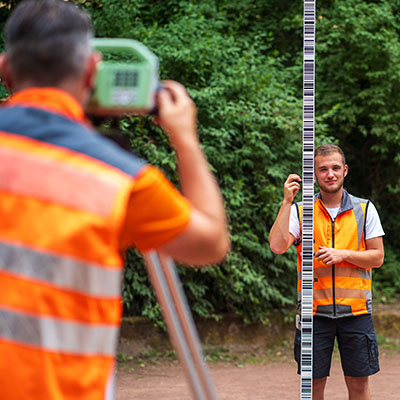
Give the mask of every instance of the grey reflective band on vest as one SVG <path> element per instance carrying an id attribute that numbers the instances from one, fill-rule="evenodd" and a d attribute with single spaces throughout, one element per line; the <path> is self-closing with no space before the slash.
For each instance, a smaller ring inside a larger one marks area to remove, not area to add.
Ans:
<path id="1" fill-rule="evenodd" d="M 4 309 L 0 309 L 0 338 L 21 344 L 38 347 L 42 350 L 46 351 L 74 353 L 78 355 L 91 356 L 95 355 L 114 356 L 119 331 L 117 326 L 110 326 L 95 324 L 87 324 L 74 322 L 46 316 L 42 317 L 25 314 Z"/>
<path id="2" fill-rule="evenodd" d="M 372 279 L 371 271 L 364 268 L 358 267 L 343 267 L 335 265 L 335 276 L 338 277 L 363 278 L 361 279 Z M 327 266 L 325 267 L 319 267 L 314 269 L 314 279 L 324 278 L 328 278 L 332 277 L 332 266 Z M 301 271 L 297 271 L 297 279 L 300 280 L 301 278 Z"/>
<path id="3" fill-rule="evenodd" d="M 364 213 L 362 209 L 360 199 L 352 195 L 350 195 L 351 200 L 353 205 L 353 210 L 356 220 L 357 224 L 358 238 L 358 249 L 360 249 L 361 241 L 364 228 L 364 222 L 365 218 L 364 217 Z"/>
<path id="4" fill-rule="evenodd" d="M 39 252 L 29 248 L 14 244 L 0 242 L 0 271 L 4 270 L 20 276 L 38 280 L 65 289 L 76 291 L 89 296 L 114 297 L 119 297 L 121 294 L 122 280 L 122 269 L 106 269 L 97 264 L 81 261 L 63 256 Z"/>

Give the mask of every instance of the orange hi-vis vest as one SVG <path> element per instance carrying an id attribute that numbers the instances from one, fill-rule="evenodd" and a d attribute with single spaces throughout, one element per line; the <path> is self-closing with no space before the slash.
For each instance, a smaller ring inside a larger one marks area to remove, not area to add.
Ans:
<path id="1" fill-rule="evenodd" d="M 69 95 L 56 89 L 44 88 L 18 93 L 0 110 L 0 371 L 1 380 L 0 395 L 1 400 L 15 399 L 92 400 L 112 398 L 112 385 L 116 348 L 122 309 L 121 292 L 123 261 L 120 251 L 120 236 L 132 187 L 147 167 L 143 161 L 123 151 L 108 140 L 97 135 L 85 121 L 81 108 Z"/>
<path id="2" fill-rule="evenodd" d="M 347 262 L 343 262 L 333 265 L 327 265 L 314 258 L 314 286 L 313 315 L 335 318 L 368 314 L 372 313 L 372 295 L 371 291 L 372 275 L 372 268 L 361 268 Z M 332 248 L 362 251 L 366 249 L 365 238 L 365 221 L 369 201 L 350 195 L 344 189 L 342 202 L 336 218 L 332 218 L 322 201 L 319 193 L 315 196 L 314 209 L 314 252 L 318 251 L 319 246 Z M 301 261 L 302 247 L 301 240 L 297 239 L 295 243 L 297 251 L 298 291 L 298 301 L 300 307 L 301 295 Z M 301 227 L 302 209 L 302 203 L 296 204 Z"/>

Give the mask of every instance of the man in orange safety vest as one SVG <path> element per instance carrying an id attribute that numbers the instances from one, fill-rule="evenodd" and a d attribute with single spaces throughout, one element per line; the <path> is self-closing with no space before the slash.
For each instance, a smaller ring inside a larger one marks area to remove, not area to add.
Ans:
<path id="1" fill-rule="evenodd" d="M 11 15 L 5 27 L 5 52 L 0 57 L 0 73 L 13 95 L 0 107 L 0 399 L 71 399 L 111 399 L 115 349 L 121 317 L 121 286 L 124 250 L 131 245 L 142 251 L 157 248 L 163 253 L 181 262 L 193 265 L 206 265 L 223 259 L 230 247 L 222 197 L 199 144 L 196 129 L 196 107 L 183 86 L 175 81 L 166 81 L 158 95 L 158 124 L 164 129 L 177 156 L 182 195 L 166 178 L 161 171 L 97 134 L 84 115 L 84 108 L 93 87 L 100 56 L 91 49 L 92 28 L 89 17 L 73 3 L 57 0 L 30 0 L 20 2 Z"/>
<path id="2" fill-rule="evenodd" d="M 337 145 L 322 145 L 315 150 L 315 177 L 321 193 L 316 194 L 314 204 L 314 286 L 313 309 L 314 320 L 313 339 L 313 400 L 322 400 L 327 379 L 329 374 L 335 337 L 338 341 L 341 360 L 350 399 L 370 400 L 368 377 L 379 371 L 377 340 L 372 321 L 372 295 L 371 291 L 372 269 L 381 267 L 384 258 L 383 231 L 378 214 L 373 204 L 368 200 L 359 198 L 348 193 L 343 187 L 348 168 L 343 151 Z M 301 178 L 296 174 L 290 174 L 284 185 L 284 198 L 276 220 L 270 232 L 269 240 L 271 249 L 274 253 L 283 254 L 294 243 L 297 249 L 298 261 L 297 265 L 298 275 L 299 306 L 300 311 L 302 254 L 301 235 L 302 203 L 292 204 L 297 193 L 300 189 Z M 300 353 L 301 331 L 297 325 L 295 341 L 295 357 L 300 367 Z"/>

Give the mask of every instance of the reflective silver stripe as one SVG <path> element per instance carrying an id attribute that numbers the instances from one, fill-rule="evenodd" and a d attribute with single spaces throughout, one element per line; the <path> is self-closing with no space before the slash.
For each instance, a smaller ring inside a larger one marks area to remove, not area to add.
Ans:
<path id="1" fill-rule="evenodd" d="M 332 288 L 324 288 L 322 289 L 318 289 L 314 290 L 314 300 L 319 299 L 332 299 L 333 297 L 333 293 Z"/>
<path id="2" fill-rule="evenodd" d="M 371 290 L 352 288 L 335 288 L 335 297 L 337 298 L 350 299 L 362 299 L 371 298 L 370 291 Z"/>
<path id="3" fill-rule="evenodd" d="M 87 324 L 68 321 L 50 317 L 36 316 L 21 313 L 4 309 L 0 309 L 0 338 L 23 344 L 39 347 L 45 351 L 64 352 L 74 353 L 78 355 L 100 355 L 113 356 L 115 352 L 118 334 L 118 327 L 95 324 Z"/>
<path id="4" fill-rule="evenodd" d="M 44 253 L 15 244 L 0 242 L 0 271 L 3 270 L 19 275 L 39 280 L 66 289 L 80 292 L 89 296 L 119 297 L 121 293 L 122 279 L 122 269 L 116 269 L 113 270 L 104 268 L 97 264 L 91 263 L 85 263 L 76 259 L 54 254 Z"/>
<path id="5" fill-rule="evenodd" d="M 327 266 L 325 267 L 319 267 L 314 269 L 314 278 L 319 278 L 332 277 L 332 266 Z"/>
<path id="6" fill-rule="evenodd" d="M 356 289 L 335 288 L 335 298 L 354 299 L 371 299 L 372 295 L 370 290 Z M 333 299 L 333 293 L 332 288 L 325 288 L 323 289 L 318 289 L 314 290 L 314 300 L 327 299 Z M 299 292 L 298 299 L 299 301 L 301 298 L 301 292 Z"/>
<path id="7" fill-rule="evenodd" d="M 357 278 L 368 279 L 372 279 L 372 275 L 371 270 L 368 270 L 364 268 L 350 267 L 337 267 L 336 265 L 335 269 L 336 277 L 348 277 Z"/>
<path id="8" fill-rule="evenodd" d="M 335 266 L 335 277 L 346 277 L 355 278 L 368 279 L 372 279 L 372 271 L 363 268 L 347 267 L 341 267 Z M 332 267 L 322 267 L 320 268 L 314 268 L 314 278 L 332 278 Z M 301 271 L 297 271 L 297 276 L 298 280 L 301 280 Z"/>
<path id="9" fill-rule="evenodd" d="M 313 298 L 314 300 L 319 299 L 332 299 L 333 297 L 333 295 L 332 288 L 325 288 L 323 289 L 314 289 Z M 302 297 L 301 296 L 301 292 L 303 291 L 298 291 L 298 302 L 301 302 Z"/>
<path id="10" fill-rule="evenodd" d="M 364 213 L 362 209 L 360 199 L 354 196 L 350 195 L 351 200 L 353 205 L 353 210 L 356 220 L 357 224 L 358 238 L 358 249 L 360 249 L 361 239 L 362 241 L 362 236 L 364 228 Z"/>
<path id="11" fill-rule="evenodd" d="M 335 277 L 349 277 L 354 278 L 371 279 L 372 277 L 371 271 L 364 268 L 335 266 Z M 314 269 L 314 278 L 328 278 L 332 277 L 332 269 L 331 265 L 326 267 L 319 267 Z M 299 278 L 299 272 L 298 275 Z"/>

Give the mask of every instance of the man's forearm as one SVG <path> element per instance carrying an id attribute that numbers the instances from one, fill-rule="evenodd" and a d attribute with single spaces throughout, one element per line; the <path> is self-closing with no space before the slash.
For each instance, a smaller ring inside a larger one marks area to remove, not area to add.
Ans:
<path id="1" fill-rule="evenodd" d="M 344 254 L 344 260 L 352 264 L 362 268 L 379 268 L 382 264 L 383 260 L 382 255 L 380 251 L 375 249 L 362 251 L 348 250 L 343 250 Z"/>
<path id="2" fill-rule="evenodd" d="M 367 249 L 362 251 L 343 249 L 329 248 L 320 246 L 318 251 L 315 253 L 315 257 L 320 261 L 327 265 L 338 264 L 345 261 L 361 268 L 377 268 L 382 265 L 384 257 L 384 251 L 382 238 L 374 238 L 366 241 Z"/>

